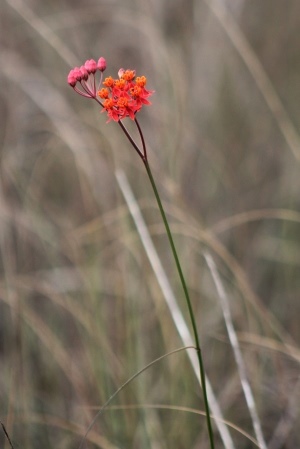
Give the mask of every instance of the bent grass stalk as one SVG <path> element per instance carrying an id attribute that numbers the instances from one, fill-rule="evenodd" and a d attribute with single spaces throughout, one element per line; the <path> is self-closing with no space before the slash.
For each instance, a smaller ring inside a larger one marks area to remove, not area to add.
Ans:
<path id="1" fill-rule="evenodd" d="M 70 71 L 68 78 L 68 82 L 75 92 L 86 98 L 94 99 L 102 108 L 102 112 L 106 112 L 108 117 L 108 121 L 116 121 L 143 162 L 156 199 L 166 231 L 184 293 L 192 325 L 203 393 L 207 426 L 210 444 L 211 449 L 214 449 L 214 439 L 210 415 L 206 384 L 204 364 L 200 345 L 200 341 L 193 309 L 187 286 L 178 256 L 174 241 L 160 197 L 148 160 L 146 145 L 142 130 L 135 115 L 141 110 L 144 105 L 150 105 L 148 98 L 152 95 L 154 91 L 150 91 L 145 88 L 147 81 L 145 76 L 136 76 L 135 70 L 125 70 L 121 68 L 118 73 L 119 78 L 115 79 L 109 76 L 102 83 L 103 73 L 106 69 L 106 61 L 102 56 L 97 62 L 93 60 L 88 60 L 80 67 L 76 67 Z M 135 141 L 121 120 L 129 118 L 135 122 L 141 141 L 141 148 Z M 96 73 L 100 71 L 100 81 L 96 83 Z M 94 422 L 94 420 L 88 430 L 88 432 Z"/>
<path id="2" fill-rule="evenodd" d="M 176 353 L 178 353 L 184 350 L 191 349 L 196 349 L 192 346 L 187 346 L 176 349 L 161 356 L 149 363 L 133 375 L 118 388 L 108 399 L 98 411 L 87 429 L 85 434 L 82 439 L 78 449 L 83 449 L 84 442 L 85 442 L 90 431 L 93 427 L 95 423 L 98 418 L 104 411 L 117 395 L 127 386 L 135 379 L 149 368 L 155 364 L 161 361 L 165 358 Z"/>

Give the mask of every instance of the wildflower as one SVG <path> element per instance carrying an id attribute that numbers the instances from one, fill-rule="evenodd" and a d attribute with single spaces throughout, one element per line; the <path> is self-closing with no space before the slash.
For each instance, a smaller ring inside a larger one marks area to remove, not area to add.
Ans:
<path id="1" fill-rule="evenodd" d="M 192 305 L 183 273 L 165 211 L 164 210 L 148 160 L 146 144 L 143 133 L 138 121 L 135 116 L 137 112 L 141 110 L 142 106 L 151 104 L 148 99 L 154 92 L 146 89 L 147 80 L 145 76 L 136 77 L 135 70 L 121 68 L 118 72 L 118 80 L 109 76 L 102 82 L 103 73 L 106 68 L 106 61 L 102 56 L 97 63 L 93 59 L 87 60 L 81 68 L 76 67 L 70 71 L 67 79 L 70 86 L 81 95 L 88 98 L 93 98 L 103 108 L 102 112 L 106 112 L 108 116 L 108 122 L 112 120 L 117 122 L 127 138 L 143 162 L 147 172 L 162 217 L 183 289 L 191 320 L 194 334 L 195 347 L 198 357 L 200 376 L 203 391 L 206 417 L 211 449 L 214 449 L 214 445 L 213 432 L 210 419 L 210 412 L 206 389 L 205 371 L 201 351 L 195 317 Z M 140 138 L 140 145 L 132 138 L 131 134 L 121 120 L 127 117 L 134 121 Z M 79 449 L 83 447 L 88 434 L 94 425 L 98 416 L 103 409 L 102 407 L 89 426 L 81 442 Z M 96 89 L 96 78 L 97 71 L 101 72 L 100 79 Z M 115 395 L 112 395 L 106 405 L 108 404 Z"/>
<path id="2" fill-rule="evenodd" d="M 145 76 L 140 76 L 142 77 L 137 77 L 136 80 L 136 84 L 141 87 L 144 87 L 146 84 L 147 80 Z"/>
<path id="3" fill-rule="evenodd" d="M 130 88 L 130 92 L 132 96 L 135 99 L 138 109 L 140 109 L 144 103 L 146 105 L 152 104 L 146 99 L 153 93 L 151 91 L 147 91 L 147 90 L 137 85 L 134 85 L 136 86 Z"/>
<path id="4" fill-rule="evenodd" d="M 136 105 L 129 95 L 124 92 L 118 97 L 117 104 L 116 104 L 118 111 L 120 119 L 129 116 L 133 121 L 135 117 L 135 113 L 137 110 Z"/>
<path id="5" fill-rule="evenodd" d="M 109 93 L 108 89 L 104 88 L 101 88 L 98 92 L 98 96 L 103 99 L 107 99 L 109 97 Z"/>
<path id="6" fill-rule="evenodd" d="M 125 70 L 123 74 L 122 73 L 121 78 L 126 80 L 127 81 L 132 81 L 135 77 L 135 71 L 133 70 Z"/>
<path id="7" fill-rule="evenodd" d="M 116 92 L 116 89 L 123 90 L 125 89 L 126 85 L 126 81 L 123 79 L 121 79 L 117 80 L 119 79 L 115 80 L 114 84 L 115 90 Z"/>
<path id="8" fill-rule="evenodd" d="M 114 84 L 115 81 L 111 76 L 104 79 L 106 80 L 103 81 L 103 85 L 104 85 L 111 88 L 112 86 L 113 88 Z"/>
<path id="9" fill-rule="evenodd" d="M 148 98 L 152 95 L 154 91 L 150 91 L 145 88 L 147 81 L 145 76 L 136 77 L 136 70 L 120 68 L 118 72 L 118 78 L 115 79 L 111 76 L 106 77 L 102 82 L 103 74 L 106 68 L 106 60 L 101 56 L 97 62 L 92 59 L 86 61 L 83 66 L 72 69 L 68 76 L 68 83 L 76 92 L 85 97 L 95 99 L 103 108 L 102 112 L 106 112 L 108 116 L 108 121 L 118 121 L 128 117 L 135 121 L 135 114 L 140 111 L 143 105 L 150 105 Z M 96 83 L 97 71 L 101 71 L 99 83 Z"/>
<path id="10" fill-rule="evenodd" d="M 102 112 L 106 111 L 108 115 L 109 119 L 108 121 L 112 120 L 117 121 L 119 120 L 119 115 L 117 110 L 116 107 L 115 101 L 110 98 L 107 98 L 103 103 L 103 110 Z"/>

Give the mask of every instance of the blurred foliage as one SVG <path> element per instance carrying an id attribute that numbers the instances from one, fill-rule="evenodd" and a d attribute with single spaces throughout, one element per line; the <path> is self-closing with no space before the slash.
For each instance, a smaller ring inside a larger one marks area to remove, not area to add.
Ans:
<path id="1" fill-rule="evenodd" d="M 300 176 L 300 101 L 300 3 L 296 0 L 218 0 L 79 0 L 74 1 L 2 0 L 0 7 L 1 82 L 0 121 L 1 162 L 0 205 L 1 292 L 0 311 L 0 415 L 16 447 L 75 449 L 96 410 L 127 378 L 155 358 L 182 345 L 115 178 L 116 168 L 123 168 L 135 194 L 185 317 L 186 313 L 177 276 L 152 193 L 142 165 L 115 123 L 106 124 L 95 103 L 75 95 L 65 80 L 70 69 L 90 58 L 106 57 L 108 64 L 107 73 L 116 76 L 119 67 L 132 68 L 147 76 L 149 88 L 156 90 L 151 107 L 139 114 L 149 149 L 149 157 L 175 233 L 175 237 L 199 320 L 206 369 L 226 419 L 253 436 L 253 430 L 228 339 L 216 291 L 202 254 L 205 247 L 214 257 L 227 292 L 262 425 L 269 449 L 296 449 L 299 445 L 299 398 Z M 186 355 L 180 352 L 152 367 L 119 394 L 113 405 L 121 407 L 104 412 L 90 434 L 89 448 L 208 448 L 204 418 L 186 411 L 148 408 L 142 404 L 163 404 L 204 410 L 201 393 Z M 231 429 L 232 438 L 238 449 L 256 447 L 246 437 Z M 9 446 L 1 433 L 0 448 Z M 124 408 L 130 404 L 141 404 L 141 408 Z M 223 447 L 216 432 L 216 448 Z"/>

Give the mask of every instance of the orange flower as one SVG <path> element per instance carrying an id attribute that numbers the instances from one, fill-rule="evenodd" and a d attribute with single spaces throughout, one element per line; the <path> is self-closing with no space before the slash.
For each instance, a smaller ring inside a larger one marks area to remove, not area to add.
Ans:
<path id="1" fill-rule="evenodd" d="M 109 97 L 109 93 L 108 89 L 104 88 L 101 88 L 98 92 L 98 96 L 103 99 L 107 99 Z"/>
<path id="2" fill-rule="evenodd" d="M 110 75 L 109 77 L 105 78 L 104 82 L 103 80 L 103 85 L 105 85 L 105 86 L 110 88 L 114 86 L 115 81 L 114 80 Z"/>
<path id="3" fill-rule="evenodd" d="M 124 70 L 126 71 L 122 74 L 121 78 L 125 79 L 127 81 L 132 81 L 135 77 L 135 72 L 136 74 L 135 70 Z"/>
<path id="4" fill-rule="evenodd" d="M 116 79 L 114 85 L 115 88 L 122 90 L 125 88 L 126 84 L 126 83 L 125 79 L 121 78 L 122 79 Z"/>
<path id="5" fill-rule="evenodd" d="M 137 77 L 135 81 L 137 86 L 144 87 L 146 85 L 147 79 L 145 76 L 140 76 L 142 77 Z"/>

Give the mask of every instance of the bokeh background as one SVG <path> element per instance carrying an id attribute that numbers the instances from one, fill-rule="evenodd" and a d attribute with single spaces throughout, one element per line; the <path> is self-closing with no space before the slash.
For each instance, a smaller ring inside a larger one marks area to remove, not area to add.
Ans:
<path id="1" fill-rule="evenodd" d="M 148 148 L 150 163 L 168 214 L 197 315 L 206 369 L 224 418 L 239 429 L 228 427 L 235 448 L 254 448 L 255 435 L 224 322 L 220 300 L 203 252 L 212 256 L 228 299 L 264 437 L 269 449 L 299 449 L 299 390 L 300 184 L 300 4 L 298 0 L 51 0 L 1 0 L 0 9 L 0 139 L 1 143 L 0 186 L 0 417 L 17 449 L 76 449 L 97 408 L 129 377 L 152 360 L 183 345 L 181 341 L 115 175 L 123 170 L 188 325 L 189 321 L 178 278 L 151 188 L 142 163 L 115 122 L 108 124 L 95 103 L 74 93 L 65 80 L 70 69 L 91 58 L 107 58 L 107 73 L 116 76 L 119 67 L 131 68 L 147 76 L 149 88 L 155 90 L 151 105 L 139 114 Z M 86 448 L 209 448 L 204 418 L 188 409 L 204 411 L 202 394 L 186 353 L 182 352 L 166 358 L 146 371 L 120 393 L 89 434 Z M 216 428 L 216 448 L 225 448 Z M 0 431 L 0 448 L 10 446 Z"/>

